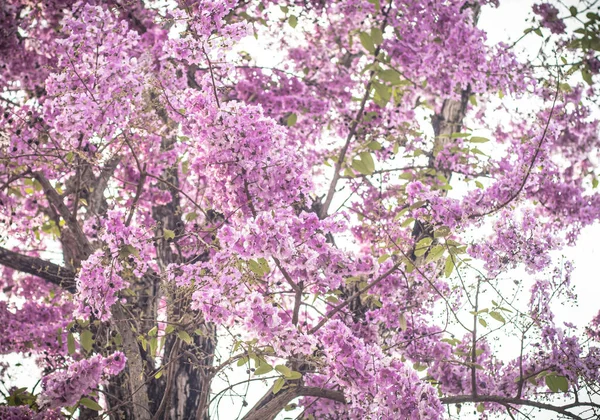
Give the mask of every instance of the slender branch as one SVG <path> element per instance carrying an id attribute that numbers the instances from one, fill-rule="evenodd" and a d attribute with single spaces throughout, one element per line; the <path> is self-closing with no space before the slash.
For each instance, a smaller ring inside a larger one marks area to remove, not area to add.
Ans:
<path id="1" fill-rule="evenodd" d="M 517 405 L 528 406 L 555 412 L 570 418 L 581 420 L 581 417 L 568 411 L 564 406 L 559 406 L 525 399 L 508 397 L 493 395 L 459 395 L 455 396 L 441 398 L 441 402 L 444 404 L 450 404 L 473 403 L 484 402 L 496 403 L 504 405 L 508 404 Z M 571 408 L 569 405 L 567 408 Z"/>
<path id="2" fill-rule="evenodd" d="M 272 257 L 273 260 L 278 268 L 281 272 L 288 283 L 296 293 L 302 293 L 302 289 L 293 281 L 289 273 L 283 268 L 279 259 L 275 257 Z"/>
<path id="3" fill-rule="evenodd" d="M 326 314 L 324 318 L 314 327 L 307 334 L 313 334 L 317 331 L 330 319 L 341 310 L 345 307 L 352 301 L 357 298 L 362 294 L 378 284 L 395 272 L 402 262 L 397 262 L 394 266 L 384 273 L 371 283 L 363 288 L 359 290 L 349 297 Z"/>
<path id="4" fill-rule="evenodd" d="M 548 132 L 549 126 L 553 116 L 560 89 L 559 88 L 560 78 L 557 78 L 557 85 L 555 94 L 549 117 L 547 119 L 543 133 L 539 141 L 535 152 L 523 178 L 521 183 L 516 191 L 503 203 L 487 211 L 471 215 L 470 218 L 482 217 L 496 212 L 505 207 L 518 197 L 524 188 L 539 154 Z"/>
<path id="5" fill-rule="evenodd" d="M 295 298 L 293 311 L 292 322 L 293 325 L 297 325 L 299 320 L 299 313 L 302 301 L 302 288 L 299 287 L 295 294 Z"/>
<path id="6" fill-rule="evenodd" d="M 0 191 L 2 191 L 8 187 L 13 182 L 24 177 L 30 173 L 31 172 L 27 170 L 21 173 L 15 174 L 8 178 L 8 180 L 1 185 L 0 186 Z"/>
<path id="7" fill-rule="evenodd" d="M 191 204 L 197 209 L 205 216 L 207 216 L 205 210 L 193 199 L 180 188 L 176 186 L 172 183 L 158 176 L 148 173 L 144 174 L 148 177 L 155 179 L 160 182 L 163 183 L 175 191 L 181 194 L 190 201 Z"/>
<path id="8" fill-rule="evenodd" d="M 477 332 L 478 312 L 478 308 L 480 287 L 481 281 L 478 279 L 475 297 L 474 314 L 472 336 L 472 345 L 471 360 L 472 364 L 471 369 L 471 379 L 472 383 L 471 386 L 473 395 L 477 396 L 476 370 L 477 354 L 477 348 L 476 344 L 477 340 Z"/>
<path id="9" fill-rule="evenodd" d="M 47 198 L 51 205 L 54 206 L 60 215 L 65 221 L 75 236 L 79 246 L 81 247 L 86 255 L 90 255 L 92 252 L 92 247 L 87 237 L 84 233 L 76 218 L 71 213 L 54 187 L 50 183 L 43 173 L 38 171 L 33 173 L 34 176 L 40 183 Z"/>
<path id="10" fill-rule="evenodd" d="M 410 170 L 423 169 L 427 169 L 431 167 L 428 165 L 412 165 L 414 166 L 409 166 L 398 168 L 392 168 L 377 170 L 368 175 L 362 174 L 358 174 L 350 176 L 341 176 L 340 179 L 351 179 L 371 177 L 371 176 L 393 172 Z"/>
<path id="11" fill-rule="evenodd" d="M 334 196 L 338 181 L 341 177 L 340 172 L 346 156 L 350 144 L 357 131 L 357 129 L 362 120 L 362 118 L 366 104 L 369 98 L 372 84 L 372 80 L 370 79 L 365 88 L 365 93 L 362 99 L 358 110 L 349 130 L 345 143 L 339 154 L 335 164 L 333 177 L 328 190 L 324 203 L 318 216 L 323 220 L 326 216 Z M 391 3 L 387 11 L 382 14 L 385 16 L 380 30 L 384 31 L 387 24 L 387 14 L 391 8 Z M 373 54 L 374 58 L 373 63 L 377 63 L 377 59 L 382 45 L 378 45 Z M 371 78 L 373 73 L 371 71 Z"/>
<path id="12" fill-rule="evenodd" d="M 106 210 L 106 205 L 104 193 L 108 185 L 109 180 L 111 179 L 122 157 L 115 155 L 107 161 L 102 169 L 94 187 L 88 198 L 89 207 L 92 213 L 98 215 L 102 215 Z"/>
<path id="13" fill-rule="evenodd" d="M 220 107 L 220 102 L 218 96 L 215 79 L 214 75 L 213 68 L 211 61 L 204 47 L 205 46 L 202 46 L 202 50 L 208 63 L 212 84 L 213 92 L 217 106 L 219 109 Z"/>
<path id="14" fill-rule="evenodd" d="M 140 197 L 142 193 L 143 188 L 147 175 L 146 168 L 146 164 L 144 164 L 136 190 L 136 193 L 133 201 L 126 221 L 124 226 L 129 226 L 131 222 L 135 212 Z"/>

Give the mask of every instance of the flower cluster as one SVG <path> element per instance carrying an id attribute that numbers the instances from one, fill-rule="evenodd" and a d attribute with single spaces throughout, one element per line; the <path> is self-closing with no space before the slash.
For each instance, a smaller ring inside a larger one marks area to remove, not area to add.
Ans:
<path id="1" fill-rule="evenodd" d="M 126 364 L 126 359 L 123 353 L 116 352 L 108 357 L 104 357 L 100 355 L 91 356 L 91 358 L 72 363 L 65 372 L 60 371 L 44 377 L 42 383 L 43 391 L 39 398 L 40 405 L 54 408 L 75 405 L 81 397 L 87 395 L 100 384 L 111 376 L 116 375 L 124 369 Z"/>
<path id="2" fill-rule="evenodd" d="M 565 32 L 566 26 L 564 22 L 559 18 L 559 11 L 556 7 L 549 3 L 542 3 L 540 4 L 535 4 L 533 7 L 533 12 L 538 15 L 542 18 L 542 25 L 547 28 L 551 30 L 552 33 L 557 34 L 561 34 Z"/>

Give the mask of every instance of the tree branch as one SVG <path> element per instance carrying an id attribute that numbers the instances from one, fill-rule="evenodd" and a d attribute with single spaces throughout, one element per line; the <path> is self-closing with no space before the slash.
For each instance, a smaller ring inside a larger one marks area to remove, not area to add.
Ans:
<path id="1" fill-rule="evenodd" d="M 362 294 L 381 282 L 394 272 L 402 263 L 398 262 L 389 270 L 383 274 L 371 283 L 363 288 L 359 290 L 350 296 L 341 303 L 328 312 L 322 320 L 314 327 L 307 333 L 313 334 L 323 326 L 331 317 L 337 313 L 351 302 Z"/>
<path id="2" fill-rule="evenodd" d="M 107 161 L 100 173 L 96 181 L 96 184 L 89 196 L 88 201 L 90 210 L 93 214 L 100 215 L 104 214 L 107 206 L 104 193 L 108 185 L 108 182 L 112 176 L 121 159 L 117 154 Z"/>
<path id="3" fill-rule="evenodd" d="M 340 172 L 346 156 L 347 151 L 354 136 L 356 135 L 357 129 L 362 120 L 366 104 L 370 96 L 373 72 L 371 72 L 369 80 L 365 88 L 365 94 L 364 94 L 355 117 L 352 123 L 344 145 L 340 151 L 339 155 L 335 164 L 333 177 L 331 182 L 324 202 L 318 215 L 322 219 L 326 218 L 330 206 L 333 199 L 338 181 L 341 177 Z M 383 12 L 384 18 L 380 29 L 384 32 L 387 25 L 388 14 L 391 8 L 391 3 L 386 12 Z M 378 45 L 373 54 L 374 58 L 373 63 L 377 62 L 377 58 L 381 49 L 381 45 Z"/>
<path id="4" fill-rule="evenodd" d="M 54 187 L 50 183 L 43 173 L 38 171 L 33 173 L 34 177 L 39 181 L 48 200 L 64 220 L 74 234 L 78 244 L 86 255 L 89 256 L 92 252 L 92 247 L 87 237 L 84 233 L 76 219 L 71 213 Z"/>
<path id="5" fill-rule="evenodd" d="M 573 419 L 581 419 L 583 418 L 568 411 L 565 407 L 569 408 L 573 405 L 565 406 L 559 406 L 525 399 L 508 397 L 493 395 L 458 395 L 454 396 L 441 398 L 441 402 L 444 404 L 453 404 L 487 402 L 505 405 L 509 404 L 516 405 L 528 406 L 555 412 Z"/>
<path id="6" fill-rule="evenodd" d="M 55 264 L 36 257 L 27 256 L 14 252 L 0 246 L 0 264 L 18 271 L 37 276 L 72 293 L 76 292 L 75 281 L 75 273 L 72 269 Z"/>
<path id="7" fill-rule="evenodd" d="M 326 399 L 342 403 L 346 403 L 343 393 L 340 391 L 315 387 L 293 386 L 274 394 L 270 390 L 267 399 L 269 400 L 263 403 L 259 402 L 252 410 L 243 417 L 243 420 L 268 420 L 272 419 L 290 402 L 296 398 L 306 396 Z"/>

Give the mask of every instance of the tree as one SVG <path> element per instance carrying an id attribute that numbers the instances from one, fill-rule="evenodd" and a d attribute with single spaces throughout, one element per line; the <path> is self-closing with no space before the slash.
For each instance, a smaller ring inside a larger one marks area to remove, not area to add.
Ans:
<path id="1" fill-rule="evenodd" d="M 598 120 L 594 118 L 600 20 L 595 3 L 534 5 L 533 25 L 522 37 L 540 37 L 540 53 L 533 62 L 520 62 L 514 45 L 488 45 L 477 21 L 481 8 L 495 2 L 366 0 L 273 2 L 265 1 L 179 1 L 165 4 L 124 0 L 101 2 L 3 2 L 0 39 L 1 85 L 0 211 L 2 224 L 0 317 L 4 331 L 0 351 L 35 357 L 43 371 L 40 388 L 6 390 L 0 412 L 3 418 L 209 419 L 219 410 L 222 397 L 234 397 L 235 410 L 227 418 L 272 419 L 281 411 L 300 407 L 300 418 L 438 418 L 457 415 L 466 404 L 480 414 L 516 417 L 541 408 L 563 418 L 598 418 L 600 314 L 582 331 L 555 319 L 556 302 L 576 303 L 570 279 L 572 265 L 551 252 L 575 243 L 582 228 L 598 221 Z M 281 66 L 260 65 L 260 47 L 283 56 Z M 528 113 L 504 103 L 509 99 L 535 104 Z M 256 37 L 258 48 L 242 51 Z M 248 390 L 265 395 L 252 401 Z M 506 342 L 517 351 L 502 351 Z"/>

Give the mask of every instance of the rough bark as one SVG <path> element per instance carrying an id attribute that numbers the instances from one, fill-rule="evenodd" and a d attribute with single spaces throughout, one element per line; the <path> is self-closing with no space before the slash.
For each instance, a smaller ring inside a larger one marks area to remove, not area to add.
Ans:
<path id="1" fill-rule="evenodd" d="M 128 368 L 127 376 L 130 397 L 126 400 L 131 401 L 131 411 L 135 420 L 151 420 L 150 406 L 148 396 L 148 388 L 146 382 L 144 363 L 137 340 L 136 336 L 128 320 L 127 314 L 121 304 L 115 304 L 112 309 L 113 318 L 113 322 L 121 335 L 123 340 L 123 350 L 127 358 Z"/>
<path id="2" fill-rule="evenodd" d="M 296 398 L 308 396 L 327 399 L 342 403 L 346 403 L 343 392 L 335 390 L 302 386 L 297 384 L 293 384 L 288 388 L 283 390 L 275 394 L 271 391 L 262 398 L 250 411 L 247 415 L 243 417 L 243 420 L 271 420 L 275 418 L 288 404 Z"/>
<path id="3" fill-rule="evenodd" d="M 9 250 L 0 246 L 0 265 L 6 266 L 15 270 L 21 272 L 37 276 L 68 291 L 75 292 L 75 271 L 70 268 L 61 266 L 44 260 L 40 258 L 23 255 Z"/>
<path id="4" fill-rule="evenodd" d="M 207 374 L 213 362 L 216 338 L 215 327 L 200 320 L 197 324 L 191 325 L 195 321 L 189 318 L 189 297 L 183 292 L 165 285 L 164 294 L 169 303 L 168 321 L 182 325 L 190 325 L 192 331 L 200 329 L 207 333 L 201 336 L 188 332 L 193 337 L 193 342 L 189 344 L 183 343 L 177 334 L 168 335 L 166 339 L 163 365 L 168 367 L 163 380 L 153 381 L 151 387 L 152 409 L 154 413 L 154 419 L 184 419 L 207 418 L 207 408 L 210 390 L 210 380 Z M 172 247 L 177 245 L 177 239 L 184 232 L 180 213 L 179 180 L 176 168 L 168 168 L 162 175 L 163 182 L 160 187 L 170 191 L 172 198 L 171 202 L 153 208 L 153 217 L 157 224 L 156 235 L 157 239 L 156 246 L 157 258 L 162 271 L 171 263 L 182 262 L 180 255 L 174 253 Z M 175 239 L 164 239 L 164 228 L 175 232 Z M 174 139 L 164 139 L 162 149 L 167 150 L 172 146 Z"/>

